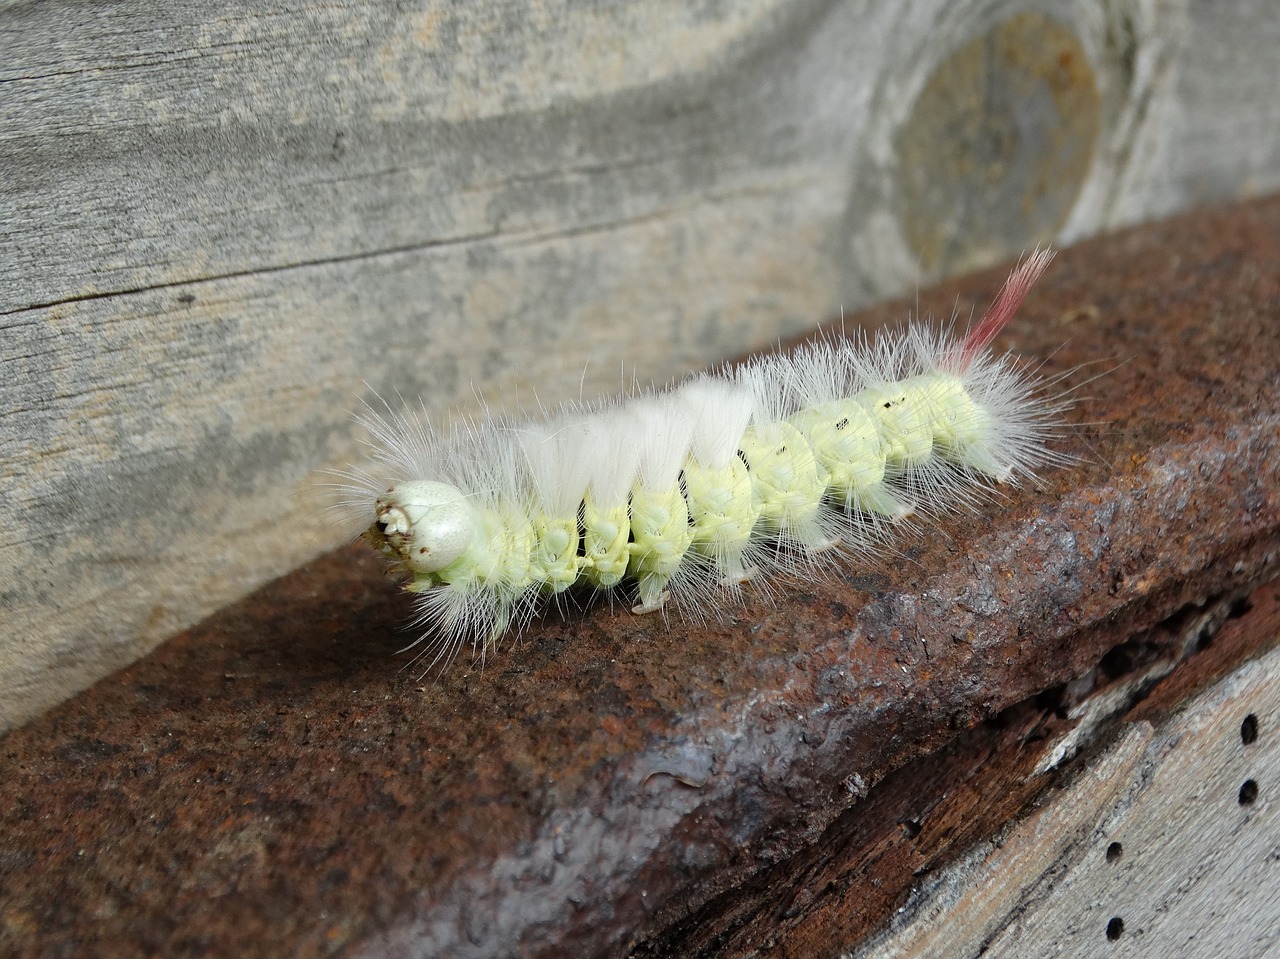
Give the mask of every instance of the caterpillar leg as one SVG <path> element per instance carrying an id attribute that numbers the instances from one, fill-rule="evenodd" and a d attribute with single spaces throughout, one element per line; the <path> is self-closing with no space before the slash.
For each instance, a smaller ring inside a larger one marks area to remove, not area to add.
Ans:
<path id="1" fill-rule="evenodd" d="M 999 484 L 1009 483 L 1013 478 L 1014 470 L 1012 466 L 1000 463 L 985 446 L 971 446 L 963 449 L 948 451 L 948 459 L 962 466 L 989 477 Z"/>
<path id="2" fill-rule="evenodd" d="M 847 501 L 853 506 L 865 512 L 877 514 L 886 518 L 895 523 L 906 519 L 915 513 L 915 508 L 910 504 L 902 501 L 892 495 L 884 485 L 877 484 L 872 486 L 846 491 Z"/>
<path id="3" fill-rule="evenodd" d="M 799 545 L 809 552 L 815 554 L 824 553 L 839 548 L 843 542 L 841 537 L 827 535 L 819 531 L 811 538 L 798 540 Z"/>
<path id="4" fill-rule="evenodd" d="M 759 573 L 759 569 L 744 562 L 741 553 L 731 561 L 720 560 L 721 568 L 728 568 L 725 574 L 720 581 L 720 586 L 728 588 L 736 588 L 756 578 Z"/>
<path id="5" fill-rule="evenodd" d="M 640 603 L 632 607 L 631 612 L 637 615 L 650 614 L 662 610 L 669 597 L 669 591 L 665 588 L 666 580 L 659 577 L 640 577 L 639 586 Z"/>

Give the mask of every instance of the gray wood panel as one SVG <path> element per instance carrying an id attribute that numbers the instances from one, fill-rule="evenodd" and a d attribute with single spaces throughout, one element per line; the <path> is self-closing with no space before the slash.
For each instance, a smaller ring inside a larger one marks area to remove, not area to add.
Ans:
<path id="1" fill-rule="evenodd" d="M 1119 954 L 1142 957 L 1252 957 L 1273 955 L 1280 946 L 1280 887 L 1275 862 L 1280 830 L 1273 792 L 1280 768 L 1280 741 L 1274 726 L 1280 711 L 1280 652 L 1274 650 L 1242 666 L 1190 703 L 1175 719 L 1155 729 L 1147 721 L 1129 724 L 1114 743 L 1044 804 L 995 840 L 981 844 L 960 861 L 923 881 L 889 929 L 856 946 L 847 958 L 1094 955 Z M 1252 722 L 1253 738 L 1241 733 Z"/>

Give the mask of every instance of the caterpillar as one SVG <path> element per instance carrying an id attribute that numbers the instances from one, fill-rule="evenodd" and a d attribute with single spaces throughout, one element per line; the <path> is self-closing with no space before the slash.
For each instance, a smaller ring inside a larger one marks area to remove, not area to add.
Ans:
<path id="1" fill-rule="evenodd" d="M 666 390 L 568 406 L 525 421 L 490 415 L 441 432 L 415 413 L 367 410 L 360 420 L 369 433 L 370 460 L 339 474 L 337 509 L 363 527 L 363 537 L 389 560 L 416 598 L 416 620 L 437 664 L 469 644 L 479 659 L 573 587 L 626 592 L 637 615 L 675 607 L 691 616 L 756 582 L 767 591 L 775 580 L 820 570 L 832 560 L 874 554 L 897 523 L 973 505 L 996 484 L 1017 484 L 1068 458 L 1049 447 L 1067 403 L 1009 357 L 993 355 L 989 346 L 1049 264 L 1053 252 L 1039 249 L 1017 266 L 984 316 L 961 337 L 934 325 L 916 324 L 873 338 L 821 337 L 792 354 L 761 357 L 735 368 L 695 376 Z"/>

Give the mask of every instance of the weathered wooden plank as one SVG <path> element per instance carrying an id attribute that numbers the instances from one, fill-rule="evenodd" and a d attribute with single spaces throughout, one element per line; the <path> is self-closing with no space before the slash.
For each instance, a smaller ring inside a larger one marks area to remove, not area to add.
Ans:
<path id="1" fill-rule="evenodd" d="M 1059 21 L 1016 17 L 1023 4 L 732 1 L 710 8 L 647 0 L 584 9 L 572 3 L 250 4 L 83 5 L 61 0 L 0 6 L 0 570 L 7 627 L 0 641 L 0 728 L 20 721 L 142 652 L 176 629 L 330 544 L 337 534 L 296 495 L 316 468 L 350 460 L 357 438 L 345 415 L 367 383 L 385 396 L 422 394 L 432 411 L 475 406 L 473 382 L 490 395 L 552 401 L 613 386 L 621 363 L 657 380 L 731 356 L 924 277 L 999 258 L 1052 235 L 1076 236 L 1197 201 L 1280 185 L 1280 135 L 1269 119 L 1280 29 L 1257 3 L 1186 9 L 1174 2 L 1079 2 L 1056 8 Z M 992 81 L 1026 95 L 983 101 Z M 1088 162 L 1055 166 L 1064 142 Z"/>
<path id="2" fill-rule="evenodd" d="M 1128 957 L 1258 957 L 1280 949 L 1280 878 L 1276 858 L 1280 837 L 1275 788 L 1280 779 L 1280 651 L 1274 648 L 1259 659 L 1246 663 L 1157 728 L 1137 722 L 1039 810 L 926 882 L 895 920 L 893 931 L 850 952 L 849 957 L 1096 955 L 1113 943 Z"/>

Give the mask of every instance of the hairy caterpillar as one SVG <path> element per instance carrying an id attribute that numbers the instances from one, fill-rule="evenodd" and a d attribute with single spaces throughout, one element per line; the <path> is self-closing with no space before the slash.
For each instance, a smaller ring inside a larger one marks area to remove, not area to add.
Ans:
<path id="1" fill-rule="evenodd" d="M 668 604 L 696 613 L 718 593 L 818 568 L 830 554 L 857 555 L 874 549 L 894 523 L 911 515 L 964 507 L 992 483 L 1015 483 L 1064 458 L 1047 447 L 1065 402 L 1045 395 L 1042 383 L 988 348 L 1053 257 L 1046 249 L 1020 263 L 982 319 L 959 339 L 929 325 L 913 325 L 875 340 L 826 338 L 790 354 L 764 357 L 717 375 L 699 375 L 665 391 L 567 407 L 528 423 L 492 417 L 439 433 L 412 412 L 362 417 L 371 435 L 371 462 L 340 474 L 338 508 L 364 526 L 364 537 L 410 580 L 405 588 L 417 596 L 417 619 L 436 649 L 433 665 L 468 643 L 483 657 L 508 629 L 522 627 L 546 601 L 577 585 L 631 591 L 634 613 L 653 613 Z"/>

